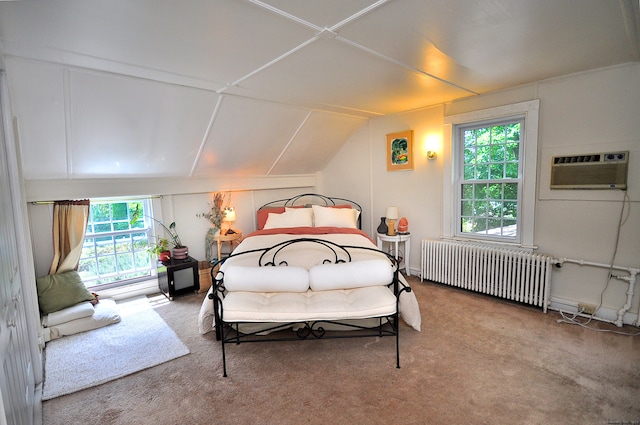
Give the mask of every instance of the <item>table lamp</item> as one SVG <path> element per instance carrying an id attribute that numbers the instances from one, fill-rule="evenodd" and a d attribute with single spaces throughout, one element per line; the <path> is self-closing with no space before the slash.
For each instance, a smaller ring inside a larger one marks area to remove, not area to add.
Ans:
<path id="1" fill-rule="evenodd" d="M 398 218 L 399 216 L 398 211 L 398 207 L 394 206 L 388 206 L 386 212 L 387 224 L 388 228 L 387 235 L 392 236 L 396 235 L 395 226 L 395 222 Z"/>
<path id="2" fill-rule="evenodd" d="M 231 229 L 231 223 L 235 221 L 236 221 L 236 213 L 234 207 L 232 207 L 228 206 L 224 208 L 223 214 L 223 222 L 227 222 L 228 224 L 228 228 L 224 233 L 225 235 L 228 234 Z"/>

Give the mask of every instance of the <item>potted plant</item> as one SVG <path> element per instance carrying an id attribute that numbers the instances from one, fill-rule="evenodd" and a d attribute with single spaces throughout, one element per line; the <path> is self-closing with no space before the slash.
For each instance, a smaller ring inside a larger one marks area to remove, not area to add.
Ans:
<path id="1" fill-rule="evenodd" d="M 161 261 L 169 261 L 171 257 L 170 250 L 169 241 L 165 238 L 158 238 L 157 242 L 150 244 L 147 251 L 150 255 L 154 255 Z"/>
<path id="2" fill-rule="evenodd" d="M 168 226 L 156 219 L 147 215 L 144 215 L 151 219 L 162 227 L 167 237 L 166 238 L 158 237 L 156 244 L 150 244 L 150 252 L 155 253 L 160 258 L 160 253 L 168 251 L 171 246 L 171 257 L 175 259 L 186 259 L 188 255 L 188 247 L 182 244 L 180 238 L 175 229 L 177 223 L 173 222 Z M 132 224 L 138 221 L 142 214 L 142 213 L 137 206 L 135 211 L 131 218 L 130 223 Z"/>

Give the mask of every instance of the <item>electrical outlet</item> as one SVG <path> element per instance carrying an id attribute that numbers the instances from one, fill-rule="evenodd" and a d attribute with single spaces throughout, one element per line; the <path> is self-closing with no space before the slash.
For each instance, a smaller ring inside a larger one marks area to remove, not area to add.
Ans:
<path id="1" fill-rule="evenodd" d="M 579 303 L 578 306 L 578 310 L 583 313 L 588 315 L 592 315 L 594 314 L 596 310 L 596 306 L 592 304 L 586 303 Z"/>

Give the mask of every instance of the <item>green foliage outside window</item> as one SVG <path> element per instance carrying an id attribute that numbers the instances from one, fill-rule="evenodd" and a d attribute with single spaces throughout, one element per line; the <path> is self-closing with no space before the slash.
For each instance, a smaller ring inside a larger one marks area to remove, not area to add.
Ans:
<path id="1" fill-rule="evenodd" d="M 513 231 L 517 222 L 519 181 L 520 121 L 506 124 L 469 128 L 463 131 L 463 155 L 461 193 L 461 232 L 466 233 L 480 233 L 504 236 Z"/>
<path id="2" fill-rule="evenodd" d="M 143 219 L 132 223 L 131 219 L 137 211 L 144 210 L 144 201 L 124 201 L 111 203 L 92 203 L 78 271 L 87 286 L 93 286 L 133 279 L 150 275 L 152 263 L 148 253 L 149 243 L 148 231 L 145 227 Z"/>

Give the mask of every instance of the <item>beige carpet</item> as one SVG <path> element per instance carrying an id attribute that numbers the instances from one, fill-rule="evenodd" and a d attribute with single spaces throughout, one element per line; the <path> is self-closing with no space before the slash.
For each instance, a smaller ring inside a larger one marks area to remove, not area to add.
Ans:
<path id="1" fill-rule="evenodd" d="M 556 323 L 559 315 L 553 312 L 546 315 L 537 310 L 410 279 L 422 308 L 422 332 L 416 332 L 403 325 L 401 337 L 401 369 L 395 369 L 394 338 L 251 344 L 227 347 L 228 378 L 222 378 L 220 349 L 212 334 L 202 336 L 197 333 L 197 317 L 203 294 L 184 296 L 156 308 L 159 313 L 191 351 L 189 355 L 99 386 L 44 402 L 44 424 L 387 424 L 601 424 L 640 421 L 640 338 L 595 332 L 575 326 Z M 598 328 L 619 330 L 613 326 L 597 323 Z"/>

